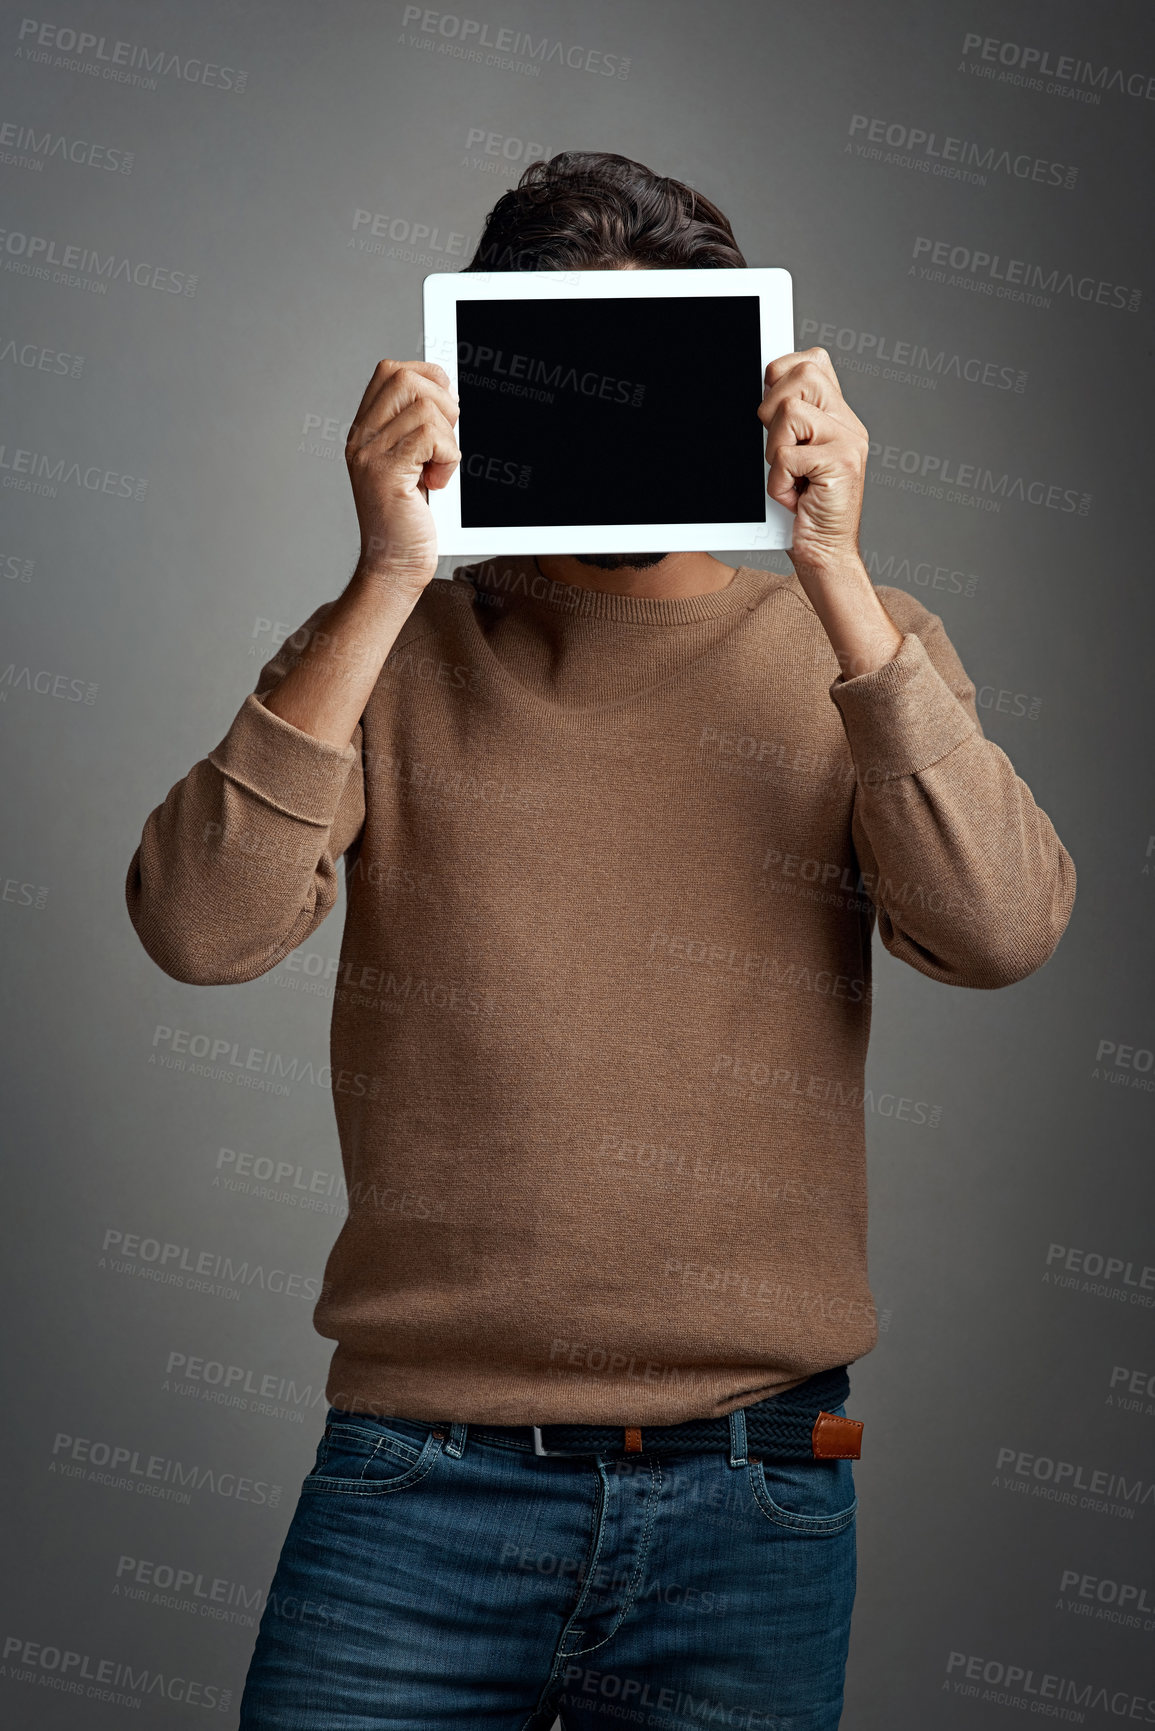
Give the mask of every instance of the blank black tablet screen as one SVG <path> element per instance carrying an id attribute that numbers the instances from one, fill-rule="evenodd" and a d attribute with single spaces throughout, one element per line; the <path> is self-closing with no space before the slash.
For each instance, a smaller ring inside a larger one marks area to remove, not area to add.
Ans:
<path id="1" fill-rule="evenodd" d="M 764 429 L 757 417 L 763 386 L 758 297 L 733 296 L 468 301 L 457 303 L 461 522 L 466 527 L 761 521 L 765 515 Z"/>

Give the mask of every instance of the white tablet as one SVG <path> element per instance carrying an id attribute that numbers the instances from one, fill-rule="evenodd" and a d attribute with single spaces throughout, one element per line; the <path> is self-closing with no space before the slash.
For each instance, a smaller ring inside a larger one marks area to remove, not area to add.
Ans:
<path id="1" fill-rule="evenodd" d="M 461 399 L 456 436 L 463 457 L 447 487 L 429 493 L 441 553 L 491 555 L 789 548 L 794 515 L 766 494 L 765 429 L 758 418 L 766 365 L 794 348 L 791 278 L 782 268 L 683 269 L 433 273 L 424 279 L 425 358 L 443 365 Z"/>

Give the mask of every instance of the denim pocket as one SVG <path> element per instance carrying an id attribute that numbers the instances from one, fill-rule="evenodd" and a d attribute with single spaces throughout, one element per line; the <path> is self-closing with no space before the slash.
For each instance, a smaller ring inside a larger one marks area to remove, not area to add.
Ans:
<path id="1" fill-rule="evenodd" d="M 378 1495 L 403 1490 L 423 1480 L 431 1470 L 441 1452 L 441 1440 L 431 1430 L 422 1442 L 390 1427 L 389 1422 L 353 1414 L 328 1420 L 319 1444 L 314 1466 L 303 1482 L 302 1490 L 357 1495 Z"/>
<path id="2" fill-rule="evenodd" d="M 765 1461 L 750 1457 L 749 1470 L 752 1493 L 762 1513 L 777 1526 L 812 1536 L 834 1535 L 846 1529 L 855 1517 L 857 1503 L 851 1461 L 820 1459 L 792 1462 Z M 844 1404 L 831 1409 L 838 1417 L 845 1414 Z"/>
<path id="3" fill-rule="evenodd" d="M 761 1512 L 777 1526 L 813 1537 L 841 1533 L 854 1520 L 857 1504 L 849 1461 L 773 1462 L 751 1459 L 749 1469 L 752 1492 Z"/>

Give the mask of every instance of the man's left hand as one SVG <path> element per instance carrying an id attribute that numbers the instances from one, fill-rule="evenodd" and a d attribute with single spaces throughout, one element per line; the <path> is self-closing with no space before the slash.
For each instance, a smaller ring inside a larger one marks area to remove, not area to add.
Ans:
<path id="1" fill-rule="evenodd" d="M 795 513 L 790 556 L 802 588 L 821 621 L 845 679 L 877 670 L 895 656 L 903 637 L 883 606 L 860 556 L 858 542 L 869 442 L 867 430 L 845 401 L 828 351 L 818 347 L 780 357 L 766 368 L 764 397 L 757 414 L 767 429 L 768 496 Z"/>
<path id="2" fill-rule="evenodd" d="M 827 350 L 817 347 L 779 357 L 766 367 L 764 395 L 757 414 L 767 430 L 766 458 L 770 465 L 767 486 L 768 496 L 795 513 L 791 557 L 800 580 L 835 572 L 858 560 L 858 541 L 869 440 L 867 429 L 844 400 L 836 373 Z"/>

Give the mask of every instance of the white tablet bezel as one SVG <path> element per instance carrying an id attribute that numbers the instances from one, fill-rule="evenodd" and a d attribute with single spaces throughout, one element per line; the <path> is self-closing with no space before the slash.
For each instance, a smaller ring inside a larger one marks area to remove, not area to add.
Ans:
<path id="1" fill-rule="evenodd" d="M 781 268 L 717 268 L 699 269 L 637 269 L 433 273 L 425 277 L 423 287 L 425 359 L 442 365 L 457 390 L 458 372 L 456 306 L 460 300 L 478 299 L 625 298 L 703 295 L 759 295 L 763 376 L 768 362 L 794 350 L 791 273 Z M 460 465 L 445 488 L 428 493 L 441 554 L 495 555 L 657 551 L 786 549 L 792 545 L 793 513 L 765 495 L 765 519 L 727 523 L 651 523 L 493 528 L 461 525 Z M 457 423 L 458 446 L 468 458 L 468 428 L 464 414 Z M 692 364 L 693 356 L 676 356 L 670 364 Z M 770 471 L 763 452 L 764 482 Z"/>

